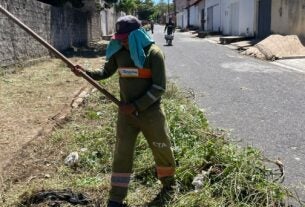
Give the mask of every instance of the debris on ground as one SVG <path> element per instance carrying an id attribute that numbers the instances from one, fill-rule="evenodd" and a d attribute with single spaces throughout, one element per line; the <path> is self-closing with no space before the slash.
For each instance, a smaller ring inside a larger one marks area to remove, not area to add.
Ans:
<path id="1" fill-rule="evenodd" d="M 0 155 L 0 175 L 4 170 L 6 165 L 11 163 L 15 153 L 19 150 L 27 143 L 33 139 L 46 134 L 51 131 L 57 126 L 67 121 L 67 114 L 70 114 L 72 108 L 76 108 L 83 103 L 84 99 L 92 90 L 92 87 L 84 80 L 76 76 L 58 59 L 48 59 L 39 63 L 18 69 L 12 68 L 17 72 L 3 73 L 0 77 L 0 93 L 0 129 L 1 133 L 0 142 L 0 149 L 2 153 Z M 90 63 L 87 58 L 79 57 L 74 57 L 70 60 L 76 64 L 81 65 L 89 69 L 99 68 L 105 60 L 100 56 L 96 58 L 90 58 Z M 104 42 L 95 44 L 104 45 Z"/>
<path id="2" fill-rule="evenodd" d="M 49 206 L 59 206 L 64 203 L 69 203 L 73 205 L 87 205 L 91 203 L 93 203 L 87 196 L 81 193 L 75 193 L 68 189 L 67 189 L 59 191 L 57 190 L 45 190 L 34 193 L 30 196 L 24 195 L 24 199 L 21 203 L 26 206 L 29 206 L 33 204 L 37 204 L 44 203 L 48 205 Z"/>
<path id="3" fill-rule="evenodd" d="M 305 57 L 305 48 L 297 35 L 289 35 L 285 36 L 279 35 L 270 35 L 270 36 L 255 45 L 255 46 L 251 47 L 242 53 L 242 54 L 251 56 L 267 60 L 273 60 L 285 58 L 300 57 Z"/>
<path id="4" fill-rule="evenodd" d="M 78 152 L 73 152 L 69 154 L 66 158 L 64 162 L 65 164 L 66 165 L 70 167 L 73 167 L 77 165 L 79 161 L 79 157 Z"/>

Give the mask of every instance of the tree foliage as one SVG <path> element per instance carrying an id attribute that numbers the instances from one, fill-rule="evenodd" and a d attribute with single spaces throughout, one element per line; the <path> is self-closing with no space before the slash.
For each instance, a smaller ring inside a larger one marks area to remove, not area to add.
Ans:
<path id="1" fill-rule="evenodd" d="M 157 21 L 163 17 L 168 15 L 169 11 L 171 14 L 173 11 L 173 5 L 172 3 L 168 4 L 169 3 L 164 1 L 166 0 L 160 0 L 159 3 L 155 4 L 152 0 L 120 0 L 116 5 L 116 10 L 118 11 L 122 11 L 129 15 L 133 15 L 137 16 L 140 20 L 149 20 L 153 19 Z"/>
<path id="2" fill-rule="evenodd" d="M 170 15 L 169 14 L 169 13 L 172 14 L 174 10 L 174 6 L 173 3 L 165 2 L 165 0 L 161 0 L 153 7 L 155 7 L 154 12 L 152 16 L 152 18 L 159 22 L 162 22 L 162 18 L 164 20 L 165 17 Z"/>
<path id="3" fill-rule="evenodd" d="M 136 0 L 138 1 L 137 5 L 138 4 L 137 14 L 139 19 L 144 20 L 146 20 L 150 19 L 154 12 L 154 4 L 152 0 Z"/>
<path id="4" fill-rule="evenodd" d="M 121 0 L 116 6 L 116 10 L 118 11 L 122 11 L 126 13 L 127 14 L 134 15 L 135 12 L 138 6 L 136 0 Z"/>

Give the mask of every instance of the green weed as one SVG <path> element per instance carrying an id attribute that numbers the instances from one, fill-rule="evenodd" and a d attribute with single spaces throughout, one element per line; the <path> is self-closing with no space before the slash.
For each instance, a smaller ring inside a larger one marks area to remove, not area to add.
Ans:
<path id="1" fill-rule="evenodd" d="M 238 207 L 263 207 L 280 207 L 291 194 L 287 189 L 274 181 L 274 169 L 266 167 L 263 156 L 260 151 L 250 147 L 240 148 L 230 143 L 224 134 L 218 134 L 209 128 L 208 122 L 203 112 L 176 87 L 170 84 L 163 100 L 163 105 L 167 118 L 174 153 L 177 164 L 176 176 L 180 186 L 180 190 L 167 205 L 171 207 Z M 77 111 L 73 114 L 72 121 L 62 129 L 58 129 L 52 136 L 54 143 L 62 142 L 68 152 L 79 151 L 80 159 L 77 169 L 70 169 L 63 165 L 59 167 L 57 174 L 54 178 L 53 183 L 60 183 L 59 180 L 68 180 L 69 187 L 85 192 L 90 192 L 92 196 L 106 203 L 107 196 L 100 197 L 100 195 L 107 195 L 109 188 L 109 179 L 111 172 L 112 155 L 115 139 L 116 107 L 97 92 L 88 98 L 83 110 Z M 152 200 L 162 187 L 156 176 L 152 155 L 147 143 L 141 133 L 137 141 L 134 165 L 134 176 L 131 182 L 127 201 L 130 206 L 142 206 Z M 199 174 L 203 175 L 203 186 L 195 191 L 192 181 Z M 117 94 L 115 81 L 106 82 L 107 88 Z M 51 178 L 48 183 L 52 183 Z M 45 184 L 44 188 L 49 187 Z"/>

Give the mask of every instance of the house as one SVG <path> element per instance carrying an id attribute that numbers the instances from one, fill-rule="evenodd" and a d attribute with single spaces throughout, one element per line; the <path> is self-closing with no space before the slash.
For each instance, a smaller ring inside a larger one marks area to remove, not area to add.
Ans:
<path id="1" fill-rule="evenodd" d="M 294 35 L 298 35 L 301 39 L 305 39 L 305 29 L 304 25 L 305 13 L 305 0 L 297 0 L 293 1 L 285 0 L 259 0 L 258 3 L 258 18 L 257 33 L 257 37 L 262 38 L 269 36 L 271 34 Z"/>
<path id="2" fill-rule="evenodd" d="M 213 32 L 217 32 L 221 33 L 225 35 L 248 36 L 255 36 L 257 28 L 257 0 L 206 0 L 205 10 L 206 16 L 206 22 L 205 27 L 207 31 Z"/>
<path id="3" fill-rule="evenodd" d="M 176 25 L 181 28 L 183 29 L 187 28 L 188 24 L 188 8 L 187 10 L 188 4 L 188 0 L 176 0 L 174 1 L 176 12 Z"/>
<path id="4" fill-rule="evenodd" d="M 183 29 L 189 28 L 192 27 L 202 30 L 204 29 L 204 12 L 205 0 L 175 0 L 174 3 L 175 3 L 176 13 L 176 22 L 177 26 Z"/>
<path id="5" fill-rule="evenodd" d="M 204 30 L 204 20 L 205 0 L 195 0 L 197 1 L 193 1 L 189 6 L 190 15 L 189 20 L 189 26 L 195 28 L 202 30 Z"/>
<path id="6" fill-rule="evenodd" d="M 305 0 L 297 0 L 293 1 L 285 0 L 175 0 L 176 11 L 177 15 L 177 26 L 184 28 L 194 27 L 204 31 L 213 32 L 217 32 L 226 35 L 264 38 L 272 34 L 281 34 L 286 35 L 293 34 L 297 35 L 303 39 L 305 39 L 305 29 L 304 25 L 305 13 Z"/>

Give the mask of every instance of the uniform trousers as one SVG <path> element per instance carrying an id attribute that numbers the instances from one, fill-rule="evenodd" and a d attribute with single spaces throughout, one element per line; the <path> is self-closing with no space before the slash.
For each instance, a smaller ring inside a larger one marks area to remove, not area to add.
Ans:
<path id="1" fill-rule="evenodd" d="M 118 113 L 117 128 L 117 133 L 112 170 L 111 183 L 110 200 L 121 202 L 124 200 L 127 195 L 128 187 L 132 173 L 135 147 L 137 138 L 140 132 L 142 132 L 152 152 L 156 166 L 156 171 L 158 177 L 165 186 L 166 182 L 166 178 L 170 178 L 174 177 L 175 169 L 175 162 L 171 147 L 169 132 L 164 113 L 160 107 L 158 106 L 140 113 L 136 116 L 124 115 L 126 114 Z"/>

